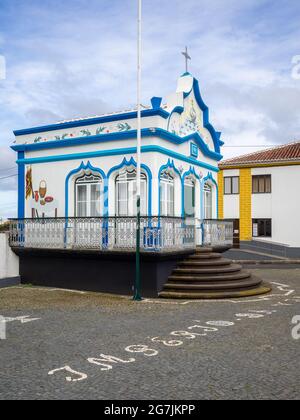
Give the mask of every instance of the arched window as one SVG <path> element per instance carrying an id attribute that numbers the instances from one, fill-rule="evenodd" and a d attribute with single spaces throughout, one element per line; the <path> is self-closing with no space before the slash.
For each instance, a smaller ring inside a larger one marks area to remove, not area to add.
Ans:
<path id="1" fill-rule="evenodd" d="M 160 213 L 162 216 L 166 216 L 173 217 L 174 215 L 174 179 L 173 175 L 169 172 L 167 171 L 163 171 L 160 177 Z"/>
<path id="2" fill-rule="evenodd" d="M 102 179 L 101 177 L 92 173 L 86 173 L 76 179 L 75 184 L 75 213 L 76 217 L 100 217 L 102 214 L 102 205 L 100 197 L 101 197 Z"/>
<path id="3" fill-rule="evenodd" d="M 210 184 L 206 183 L 204 185 L 204 218 L 207 219 L 212 219 L 212 188 Z"/>
<path id="4" fill-rule="evenodd" d="M 116 185 L 116 216 L 136 216 L 136 169 L 131 170 L 127 169 L 117 176 L 115 181 Z M 142 215 L 147 215 L 147 178 L 145 174 L 141 172 L 141 203 L 140 203 Z"/>
<path id="5" fill-rule="evenodd" d="M 189 176 L 185 178 L 184 183 L 184 211 L 185 217 L 195 217 L 195 182 L 194 178 Z"/>

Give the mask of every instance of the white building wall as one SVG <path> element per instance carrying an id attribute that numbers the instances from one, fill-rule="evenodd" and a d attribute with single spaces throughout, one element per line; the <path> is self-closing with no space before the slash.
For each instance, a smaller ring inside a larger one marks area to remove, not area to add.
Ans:
<path id="1" fill-rule="evenodd" d="M 6 279 L 19 276 L 19 257 L 16 256 L 11 249 L 8 242 L 8 233 L 0 233 L 0 279 Z"/>
<path id="2" fill-rule="evenodd" d="M 272 194 L 252 194 L 252 218 L 272 218 L 272 238 L 262 238 L 262 240 L 274 242 L 287 245 L 294 247 L 300 247 L 300 197 L 299 193 L 300 179 L 300 166 L 296 165 L 292 166 L 288 166 L 264 168 L 252 168 L 252 175 L 271 174 L 272 178 Z"/>
<path id="3" fill-rule="evenodd" d="M 57 208 L 57 217 L 65 217 L 66 180 L 68 175 L 71 171 L 76 170 L 83 162 L 85 166 L 89 163 L 94 167 L 102 170 L 106 176 L 112 167 L 119 166 L 123 161 L 125 157 L 128 162 L 132 156 L 136 160 L 135 154 L 131 155 L 123 155 L 100 157 L 93 157 L 85 159 L 80 158 L 76 159 L 53 162 L 37 163 L 31 165 L 32 171 L 33 191 L 38 191 L 41 180 L 47 183 L 47 195 L 53 198 L 55 205 L 39 207 L 39 216 L 55 217 L 55 208 Z M 163 154 L 155 152 L 155 153 L 142 153 L 142 164 L 146 165 L 151 171 L 152 175 L 152 215 L 159 215 L 159 183 L 158 176 L 160 168 L 171 161 L 175 167 L 182 175 L 190 170 L 191 168 L 195 170 L 195 174 L 200 178 L 206 178 L 210 172 L 217 183 L 217 177 L 216 173 L 204 168 L 177 159 L 173 159 Z M 175 216 L 181 216 L 182 212 L 182 187 L 179 175 L 175 173 Z M 75 213 L 74 208 L 75 199 L 74 192 L 74 184 L 77 173 L 70 177 L 68 184 L 68 216 L 72 217 Z M 108 184 L 109 192 L 109 215 L 115 215 L 115 178 L 117 171 L 110 176 Z M 203 204 L 201 187 L 201 183 L 198 179 L 196 182 L 196 218 L 202 218 L 202 210 Z M 35 205 L 34 200 L 30 197 L 25 204 L 25 217 L 32 217 L 32 209 Z M 212 183 L 213 189 L 213 218 L 217 218 L 217 200 L 216 187 Z M 56 156 L 57 150 L 54 151 L 50 150 L 45 155 L 45 151 L 41 151 L 39 156 Z M 92 145 L 76 147 L 76 152 L 80 153 L 82 148 L 91 150 Z M 26 154 L 26 158 L 39 157 L 37 152 L 31 152 Z M 69 148 L 63 151 L 70 152 Z M 30 165 L 26 165 L 26 171 Z"/>
<path id="4" fill-rule="evenodd" d="M 240 215 L 240 210 L 239 212 L 240 206 L 240 196 L 238 195 L 225 195 L 223 196 L 224 200 L 223 202 L 224 210 L 224 218 L 227 219 L 239 219 Z"/>
<path id="5" fill-rule="evenodd" d="M 224 218 L 227 219 L 239 219 L 240 215 L 240 196 L 235 194 L 225 195 L 223 190 L 223 198 Z M 227 177 L 231 177 L 238 176 L 239 178 L 239 169 L 234 169 L 232 170 L 224 170 L 223 173 L 224 178 Z"/>
<path id="6" fill-rule="evenodd" d="M 272 208 L 273 206 L 273 197 L 271 192 L 271 194 L 267 193 L 269 194 L 252 194 L 252 219 L 255 218 L 272 218 L 273 212 Z"/>

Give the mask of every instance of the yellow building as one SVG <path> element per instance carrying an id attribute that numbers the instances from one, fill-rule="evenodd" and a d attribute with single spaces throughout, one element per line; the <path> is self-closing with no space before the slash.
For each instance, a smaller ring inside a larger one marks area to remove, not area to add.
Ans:
<path id="1" fill-rule="evenodd" d="M 219 164 L 220 171 L 218 175 L 219 193 L 219 218 L 234 220 L 235 246 L 279 255 L 300 257 L 300 196 L 299 192 L 300 186 L 300 141 L 223 161 Z"/>

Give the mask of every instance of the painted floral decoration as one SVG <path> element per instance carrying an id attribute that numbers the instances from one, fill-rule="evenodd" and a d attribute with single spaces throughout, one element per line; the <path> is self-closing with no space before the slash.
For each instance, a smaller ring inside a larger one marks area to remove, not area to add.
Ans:
<path id="1" fill-rule="evenodd" d="M 117 126 L 117 127 L 120 132 L 125 131 L 129 131 L 131 128 L 131 126 L 127 123 L 119 123 Z"/>
<path id="2" fill-rule="evenodd" d="M 83 129 L 85 130 L 81 130 L 80 133 L 84 136 L 91 136 L 92 135 L 90 131 L 87 129 Z"/>

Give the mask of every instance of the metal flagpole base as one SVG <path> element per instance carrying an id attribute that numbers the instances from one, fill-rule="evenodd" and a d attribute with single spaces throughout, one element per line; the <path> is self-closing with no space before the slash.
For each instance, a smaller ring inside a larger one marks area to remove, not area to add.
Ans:
<path id="1" fill-rule="evenodd" d="M 141 294 L 141 281 L 140 260 L 140 236 L 141 226 L 140 201 L 140 197 L 138 194 L 137 199 L 137 220 L 136 241 L 136 274 L 134 292 L 133 301 L 141 301 L 143 300 Z"/>

